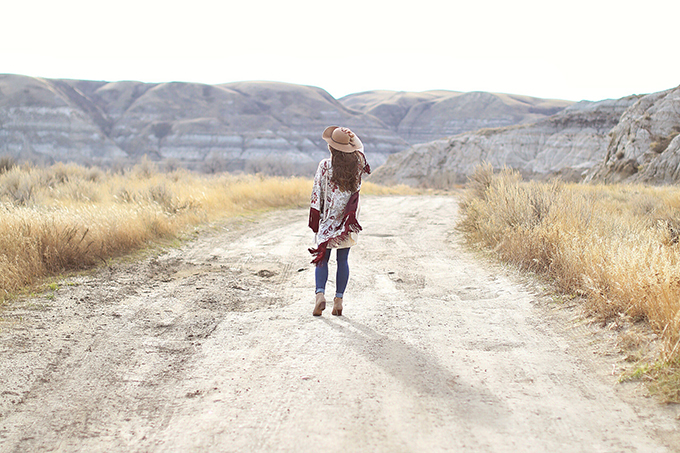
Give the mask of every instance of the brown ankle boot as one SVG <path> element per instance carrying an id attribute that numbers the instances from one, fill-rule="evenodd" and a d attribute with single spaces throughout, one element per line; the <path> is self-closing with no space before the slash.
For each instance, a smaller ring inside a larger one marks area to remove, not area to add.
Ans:
<path id="1" fill-rule="evenodd" d="M 343 299 L 341 298 L 335 297 L 332 311 L 332 315 L 338 316 L 342 316 L 342 312 L 343 308 L 342 303 Z"/>
<path id="2" fill-rule="evenodd" d="M 316 301 L 313 313 L 314 316 L 321 316 L 322 312 L 325 308 L 326 304 L 324 293 L 318 292 L 320 293 L 316 293 Z"/>

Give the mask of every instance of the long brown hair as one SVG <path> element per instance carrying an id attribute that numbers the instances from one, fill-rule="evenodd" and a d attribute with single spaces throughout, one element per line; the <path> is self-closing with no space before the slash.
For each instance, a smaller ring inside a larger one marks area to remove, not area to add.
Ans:
<path id="1" fill-rule="evenodd" d="M 360 183 L 360 178 L 361 158 L 358 152 L 346 153 L 335 149 L 329 145 L 332 158 L 331 157 L 332 172 L 331 181 L 337 185 L 342 191 L 351 192 L 356 192 Z"/>

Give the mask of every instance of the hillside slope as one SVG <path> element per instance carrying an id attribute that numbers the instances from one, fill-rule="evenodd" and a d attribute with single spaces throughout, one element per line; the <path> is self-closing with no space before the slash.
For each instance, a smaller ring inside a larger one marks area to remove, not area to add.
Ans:
<path id="1" fill-rule="evenodd" d="M 106 133 L 110 126 L 103 113 L 96 106 L 79 96 L 69 86 L 41 79 L 10 75 L 0 75 L 0 154 L 40 163 L 48 163 L 59 161 L 94 162 L 108 164 L 117 159 L 127 156 Z"/>

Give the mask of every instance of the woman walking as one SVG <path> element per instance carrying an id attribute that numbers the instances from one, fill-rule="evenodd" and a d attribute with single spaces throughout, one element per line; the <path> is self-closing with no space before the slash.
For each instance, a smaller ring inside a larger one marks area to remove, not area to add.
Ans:
<path id="1" fill-rule="evenodd" d="M 315 276 L 316 284 L 316 299 L 313 315 L 320 316 L 326 305 L 325 290 L 328 274 L 328 264 L 332 248 L 336 250 L 337 265 L 336 282 L 336 292 L 334 297 L 332 315 L 342 316 L 343 295 L 349 278 L 348 254 L 351 246 L 356 244 L 361 227 L 358 222 L 359 204 L 359 195 L 362 173 L 370 174 L 370 168 L 363 152 L 363 145 L 359 138 L 349 129 L 344 127 L 330 126 L 323 132 L 322 137 L 328 144 L 331 157 L 323 160 L 319 163 L 315 177 L 311 199 L 309 226 L 315 233 L 317 248 L 308 250 L 314 256 L 312 263 L 316 264 Z"/>

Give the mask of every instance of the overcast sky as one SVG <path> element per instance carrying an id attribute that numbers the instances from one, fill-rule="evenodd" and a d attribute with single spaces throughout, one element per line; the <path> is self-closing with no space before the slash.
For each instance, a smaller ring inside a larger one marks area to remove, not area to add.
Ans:
<path id="1" fill-rule="evenodd" d="M 247 80 L 271 80 L 321 87 L 337 98 L 356 92 L 379 89 L 418 91 L 441 89 L 460 91 L 490 91 L 574 100 L 596 100 L 664 90 L 680 85 L 680 40 L 678 32 L 680 0 L 574 0 L 567 2 L 523 0 L 417 0 L 409 2 L 357 0 L 334 2 L 319 0 L 158 1 L 40 0 L 17 0 L 3 4 L 0 32 L 0 72 L 42 77 L 116 81 L 135 80 L 148 82 L 187 81 L 213 84 Z"/>

